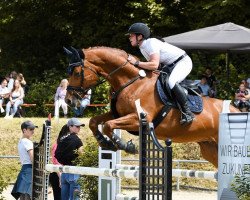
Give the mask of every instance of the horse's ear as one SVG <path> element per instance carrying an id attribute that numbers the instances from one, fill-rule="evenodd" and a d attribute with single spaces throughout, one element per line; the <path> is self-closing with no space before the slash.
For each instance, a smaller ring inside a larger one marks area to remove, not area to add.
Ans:
<path id="1" fill-rule="evenodd" d="M 71 46 L 70 48 L 72 53 L 74 54 L 75 59 L 78 59 L 76 60 L 81 61 L 81 58 L 78 51 L 77 52 L 77 48 L 76 50 L 75 48 Z"/>
<path id="2" fill-rule="evenodd" d="M 79 53 L 80 58 L 84 60 L 85 59 L 85 55 L 82 49 L 77 49 L 78 55 Z"/>
<path id="3" fill-rule="evenodd" d="M 63 48 L 65 52 L 68 56 L 72 56 L 74 54 L 72 52 L 65 47 L 63 47 Z"/>

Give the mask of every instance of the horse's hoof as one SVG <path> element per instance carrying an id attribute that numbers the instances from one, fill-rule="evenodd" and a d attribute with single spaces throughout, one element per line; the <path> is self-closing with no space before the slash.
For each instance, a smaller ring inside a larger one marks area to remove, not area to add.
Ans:
<path id="1" fill-rule="evenodd" d="M 127 142 L 127 145 L 125 151 L 127 153 L 134 154 L 138 154 L 138 150 L 134 143 L 133 144 L 132 140 L 131 140 Z"/>
<path id="2" fill-rule="evenodd" d="M 103 143 L 102 146 L 100 145 L 102 148 L 113 151 L 117 151 L 118 149 L 111 140 L 107 140 L 104 145 Z"/>
<path id="3" fill-rule="evenodd" d="M 117 151 L 118 149 L 111 140 L 110 140 L 106 138 L 98 131 L 95 135 L 94 135 L 100 147 L 103 147 L 101 148 L 113 151 Z"/>

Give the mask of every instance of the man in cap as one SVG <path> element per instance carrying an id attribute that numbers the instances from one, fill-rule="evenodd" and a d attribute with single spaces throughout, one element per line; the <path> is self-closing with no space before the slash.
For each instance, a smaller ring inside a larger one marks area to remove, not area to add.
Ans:
<path id="1" fill-rule="evenodd" d="M 68 134 L 65 134 L 60 140 L 56 149 L 55 154 L 56 159 L 63 165 L 68 165 L 73 166 L 75 165 L 74 161 L 78 156 L 77 152 L 82 151 L 83 142 L 82 144 L 82 142 L 77 135 L 80 131 L 80 127 L 84 127 L 86 125 L 82 123 L 76 118 L 72 118 L 68 120 L 67 124 L 68 130 Z M 62 200 L 64 200 L 79 199 L 80 185 L 78 184 L 78 180 L 80 176 L 80 175 L 76 174 L 62 173 L 61 178 L 61 196 Z"/>
<path id="2" fill-rule="evenodd" d="M 22 166 L 21 171 L 20 171 L 15 184 L 11 193 L 14 198 L 17 199 L 20 197 L 20 199 L 27 199 L 27 200 L 31 199 L 32 178 L 32 173 L 33 153 L 33 142 L 29 139 L 33 136 L 35 128 L 39 128 L 30 121 L 24 121 L 21 125 L 22 134 L 23 134 L 18 144 L 18 150 Z"/>

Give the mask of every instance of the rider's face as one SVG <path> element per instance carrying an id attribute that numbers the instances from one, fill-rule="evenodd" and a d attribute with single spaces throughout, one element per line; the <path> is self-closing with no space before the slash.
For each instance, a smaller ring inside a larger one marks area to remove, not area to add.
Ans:
<path id="1" fill-rule="evenodd" d="M 131 46 L 134 46 L 132 47 L 137 46 L 136 34 L 132 34 L 134 33 L 130 34 L 129 35 L 129 40 L 131 44 Z"/>

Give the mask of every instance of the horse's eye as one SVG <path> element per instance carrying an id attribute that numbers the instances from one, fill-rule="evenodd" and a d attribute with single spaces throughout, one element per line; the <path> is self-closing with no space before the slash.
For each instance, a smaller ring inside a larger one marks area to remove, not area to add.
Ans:
<path id="1" fill-rule="evenodd" d="M 67 68 L 67 73 L 70 75 L 72 75 L 72 68 L 70 67 Z"/>
<path id="2" fill-rule="evenodd" d="M 81 73 L 79 72 L 74 72 L 74 76 L 79 77 L 81 76 Z"/>

